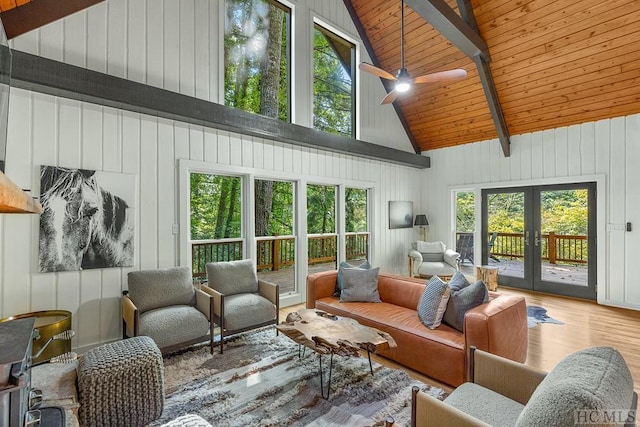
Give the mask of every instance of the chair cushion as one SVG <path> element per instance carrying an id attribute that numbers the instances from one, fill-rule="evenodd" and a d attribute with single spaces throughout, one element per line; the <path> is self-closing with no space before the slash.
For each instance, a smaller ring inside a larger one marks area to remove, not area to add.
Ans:
<path id="1" fill-rule="evenodd" d="M 434 242 L 418 241 L 416 243 L 416 250 L 424 254 L 435 254 L 440 253 L 440 254 L 444 252 L 446 248 L 443 242 L 439 241 Z"/>
<path id="2" fill-rule="evenodd" d="M 139 322 L 139 335 L 145 335 L 151 337 L 160 349 L 192 340 L 201 337 L 205 337 L 209 332 L 209 323 L 205 315 L 192 306 L 182 305 L 176 305 L 148 311 L 140 315 Z"/>
<path id="3" fill-rule="evenodd" d="M 248 259 L 233 261 L 209 263 L 206 264 L 208 286 L 227 296 L 244 293 L 258 293 L 258 281 L 256 271 L 253 260 Z"/>
<path id="4" fill-rule="evenodd" d="M 340 294 L 340 302 L 373 302 L 377 303 L 381 302 L 380 296 L 378 290 L 378 279 L 379 267 L 367 270 L 363 269 L 345 269 L 343 272 L 342 290 Z"/>
<path id="5" fill-rule="evenodd" d="M 433 276 L 429 281 L 424 291 L 417 308 L 418 315 L 425 326 L 431 329 L 437 328 L 440 324 L 449 299 L 450 291 L 448 284 L 443 281 L 437 276 Z"/>
<path id="6" fill-rule="evenodd" d="M 371 269 L 371 264 L 367 261 L 365 261 L 358 266 L 354 266 L 346 262 L 340 263 L 337 275 L 336 282 L 336 286 L 335 290 L 334 295 L 339 297 L 342 290 L 343 273 L 345 269 L 362 269 L 366 270 Z"/>
<path id="7" fill-rule="evenodd" d="M 454 274 L 457 270 L 452 266 L 444 262 L 422 262 L 418 268 L 418 274 L 425 276 L 430 276 L 434 275 L 443 276 L 449 276 Z"/>
<path id="8" fill-rule="evenodd" d="M 444 314 L 443 321 L 447 324 L 462 332 L 463 332 L 464 318 L 467 311 L 488 301 L 489 301 L 489 294 L 484 282 L 479 280 L 473 284 L 467 286 L 457 291 L 452 291 Z"/>
<path id="9" fill-rule="evenodd" d="M 614 411 L 631 409 L 633 395 L 633 380 L 628 367 L 620 353 L 612 347 L 592 347 L 571 354 L 563 359 L 545 378 L 536 389 L 517 421 L 516 426 L 555 426 L 574 425 L 577 410 L 597 410 L 589 414 L 589 421 L 601 421 L 592 424 L 608 425 L 603 419 L 593 418 L 600 416 L 605 417 L 605 411 Z"/>
<path id="10" fill-rule="evenodd" d="M 143 313 L 149 310 L 174 305 L 193 305 L 195 301 L 195 292 L 192 281 L 191 272 L 190 267 L 175 267 L 173 268 L 137 271 L 132 271 L 128 273 L 128 284 L 129 296 L 140 312 Z"/>
<path id="11" fill-rule="evenodd" d="M 225 329 L 228 331 L 236 331 L 267 322 L 274 321 L 276 317 L 276 307 L 268 300 L 258 294 L 246 293 L 225 297 L 224 306 L 224 317 Z"/>
<path id="12" fill-rule="evenodd" d="M 473 383 L 464 383 L 457 388 L 446 398 L 444 402 L 475 418 L 484 422 L 492 426 L 515 426 L 516 421 L 524 408 L 523 405 L 489 389 Z"/>

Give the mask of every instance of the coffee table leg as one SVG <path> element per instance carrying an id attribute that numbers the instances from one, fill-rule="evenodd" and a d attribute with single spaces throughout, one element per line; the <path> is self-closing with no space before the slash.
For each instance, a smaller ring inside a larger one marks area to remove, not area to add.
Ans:
<path id="1" fill-rule="evenodd" d="M 368 358 L 370 369 L 371 375 L 373 376 L 372 362 L 371 361 L 370 352 L 371 351 L 367 350 Z"/>
<path id="2" fill-rule="evenodd" d="M 328 399 L 329 398 L 331 382 L 332 373 L 333 359 L 333 353 L 332 351 L 330 358 L 330 359 L 327 388 L 326 393 L 326 397 L 325 394 L 323 381 L 322 362 L 322 356 L 323 355 L 319 354 L 319 364 L 320 372 L 319 372 L 321 384 L 321 394 L 324 399 Z"/>

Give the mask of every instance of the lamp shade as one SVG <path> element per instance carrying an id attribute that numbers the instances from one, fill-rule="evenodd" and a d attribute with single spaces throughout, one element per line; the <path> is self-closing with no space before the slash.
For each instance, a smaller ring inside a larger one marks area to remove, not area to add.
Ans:
<path id="1" fill-rule="evenodd" d="M 416 215 L 414 225 L 417 226 L 424 226 L 429 225 L 426 215 L 422 214 L 420 215 Z"/>

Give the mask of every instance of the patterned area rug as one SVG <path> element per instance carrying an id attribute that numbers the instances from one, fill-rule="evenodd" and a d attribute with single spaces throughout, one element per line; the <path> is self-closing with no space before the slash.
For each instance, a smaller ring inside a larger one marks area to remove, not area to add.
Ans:
<path id="1" fill-rule="evenodd" d="M 166 399 L 162 418 L 151 425 L 158 426 L 185 414 L 197 414 L 215 426 L 382 426 L 389 414 L 401 425 L 410 425 L 411 387 L 415 385 L 437 398 L 444 399 L 446 392 L 412 379 L 403 371 L 385 367 L 373 361 L 374 376 L 370 374 L 367 357 L 353 358 L 334 356 L 330 399 L 321 398 L 318 354 L 308 349 L 300 359 L 297 344 L 281 334 L 277 336 L 273 327 L 269 327 L 241 335 L 227 343 L 223 354 L 210 355 L 208 346 L 165 357 L 165 381 Z M 326 379 L 329 357 L 323 355 L 322 361 Z"/>
<path id="2" fill-rule="evenodd" d="M 546 314 L 548 312 L 545 308 L 537 306 L 527 306 L 528 324 L 529 328 L 535 327 L 538 323 L 548 323 L 559 324 L 561 325 L 565 323 L 556 319 L 552 318 Z"/>

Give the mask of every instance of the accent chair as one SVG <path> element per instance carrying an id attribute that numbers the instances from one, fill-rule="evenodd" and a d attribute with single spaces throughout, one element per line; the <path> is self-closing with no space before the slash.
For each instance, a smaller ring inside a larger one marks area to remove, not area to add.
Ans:
<path id="1" fill-rule="evenodd" d="M 186 346 L 209 340 L 213 354 L 213 325 L 210 321 L 213 311 L 213 297 L 193 285 L 190 267 L 176 267 L 165 269 L 134 271 L 128 273 L 128 291 L 124 291 L 122 301 L 123 329 L 123 338 L 146 335 L 154 341 L 164 354 Z"/>
<path id="2" fill-rule="evenodd" d="M 278 324 L 279 314 L 279 289 L 278 285 L 258 279 L 254 262 L 250 259 L 233 261 L 206 263 L 207 284 L 202 286 L 203 290 L 213 297 L 213 320 L 220 328 L 220 353 L 223 353 L 224 338 L 230 335 L 272 324 Z"/>
<path id="3" fill-rule="evenodd" d="M 417 241 L 412 243 L 409 253 L 409 272 L 411 277 L 420 277 L 429 278 L 434 275 L 444 278 L 449 278 L 459 270 L 458 262 L 460 254 L 451 249 L 447 249 L 444 243 L 440 241 L 431 242 L 421 241 Z"/>

